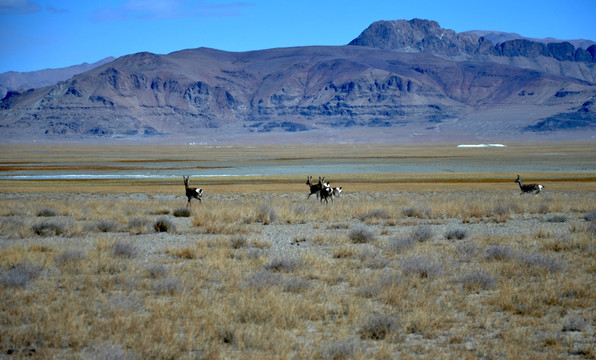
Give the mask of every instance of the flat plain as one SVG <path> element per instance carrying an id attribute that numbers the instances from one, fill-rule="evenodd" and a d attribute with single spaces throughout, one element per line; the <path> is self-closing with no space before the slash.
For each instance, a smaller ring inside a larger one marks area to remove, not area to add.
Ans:
<path id="1" fill-rule="evenodd" d="M 595 358 L 596 298 L 596 143 L 507 144 L 504 148 L 457 148 L 456 144 L 404 145 L 353 144 L 318 146 L 0 146 L 0 358 L 121 359 L 171 358 L 208 359 L 360 359 L 415 358 L 492 359 Z M 325 176 L 332 186 L 342 186 L 344 192 L 327 204 L 308 194 L 307 176 Z M 191 185 L 204 189 L 203 199 L 187 207 L 181 175 L 191 175 Z M 514 180 L 519 173 L 526 183 L 538 182 L 546 187 L 541 194 L 522 194 Z"/>

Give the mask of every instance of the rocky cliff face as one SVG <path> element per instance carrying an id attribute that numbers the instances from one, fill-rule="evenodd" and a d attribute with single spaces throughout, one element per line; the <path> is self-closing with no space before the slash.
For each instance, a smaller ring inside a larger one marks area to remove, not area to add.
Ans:
<path id="1" fill-rule="evenodd" d="M 404 20 L 390 21 L 380 21 L 372 24 L 355 39 L 347 45 L 362 46 L 392 50 L 403 52 L 423 52 L 450 57 L 466 57 L 478 50 L 478 38 L 474 35 L 463 33 L 459 34 L 451 30 L 441 28 L 437 22 L 433 21 L 417 19 L 408 21 Z"/>
<path id="2" fill-rule="evenodd" d="M 465 60 L 470 61 L 495 62 L 544 72 L 556 75 L 568 76 L 596 83 L 596 45 L 592 44 L 586 48 L 577 48 L 569 42 L 556 42 L 546 43 L 520 38 L 493 43 L 487 38 L 478 36 L 473 32 L 457 33 L 451 30 L 441 28 L 437 22 L 428 20 L 414 19 L 412 20 L 380 21 L 372 24 L 355 39 L 351 41 L 348 45 L 363 46 L 405 52 L 423 52 L 457 61 Z"/>
<path id="3" fill-rule="evenodd" d="M 528 134 L 573 134 L 586 138 L 594 127 L 596 118 L 591 101 L 596 97 L 596 86 L 588 81 L 547 71 L 542 71 L 486 60 L 536 57 L 543 60 L 534 63 L 544 65 L 543 59 L 564 63 L 578 63 L 544 55 L 546 51 L 568 60 L 572 50 L 566 45 L 541 47 L 521 42 L 499 47 L 470 35 L 464 35 L 440 28 L 436 22 L 414 20 L 373 25 L 359 37 L 360 46 L 284 48 L 240 53 L 233 53 L 204 48 L 180 51 L 167 55 L 141 53 L 125 56 L 50 87 L 20 92 L 9 92 L 0 104 L 0 135 L 3 139 L 152 138 L 215 138 L 225 136 L 247 137 L 256 134 L 302 134 L 292 141 L 310 141 L 332 137 L 336 141 L 366 138 L 372 141 L 396 141 L 400 138 L 420 137 L 423 141 L 495 137 L 502 139 L 517 139 Z"/>
<path id="4" fill-rule="evenodd" d="M 518 39 L 508 40 L 494 44 L 486 38 L 478 36 L 471 32 L 457 33 L 451 30 L 441 28 L 437 22 L 419 19 L 412 20 L 382 21 L 373 23 L 355 39 L 351 41 L 348 45 L 362 46 L 406 52 L 424 52 L 443 57 L 473 59 L 480 55 L 492 55 L 508 57 L 523 57 L 534 58 L 539 56 L 550 57 L 563 61 L 596 62 L 596 45 L 592 45 L 585 49 L 581 48 L 577 49 L 569 42 L 558 42 L 546 43 L 524 39 Z"/>

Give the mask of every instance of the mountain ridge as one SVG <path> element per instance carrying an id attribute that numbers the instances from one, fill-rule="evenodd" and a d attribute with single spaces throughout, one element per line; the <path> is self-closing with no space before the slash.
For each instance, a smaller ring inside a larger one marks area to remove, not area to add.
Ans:
<path id="1" fill-rule="evenodd" d="M 436 21 L 420 19 L 407 20 L 378 21 L 372 24 L 347 45 L 364 46 L 386 49 L 404 52 L 427 52 L 453 60 L 477 60 L 484 56 L 518 57 L 535 58 L 539 56 L 556 58 L 556 60 L 589 63 L 596 63 L 596 42 L 585 49 L 576 47 L 568 41 L 556 41 L 545 43 L 509 34 L 505 37 L 505 41 L 494 43 L 487 36 L 478 36 L 478 31 L 471 31 L 459 33 L 452 30 L 441 28 Z"/>
<path id="2" fill-rule="evenodd" d="M 500 43 L 511 40 L 522 39 L 546 44 L 551 43 L 557 43 L 570 42 L 576 49 L 581 48 L 585 50 L 592 45 L 596 45 L 596 41 L 585 39 L 558 39 L 550 37 L 544 38 L 533 38 L 520 35 L 521 34 L 497 31 L 485 30 L 469 30 L 462 33 L 475 34 L 478 38 L 483 37 L 489 40 L 494 44 Z"/>
<path id="3" fill-rule="evenodd" d="M 166 55 L 139 53 L 124 56 L 46 88 L 10 93 L 0 102 L 0 137 L 17 141 L 44 140 L 68 141 L 85 140 L 168 141 L 217 142 L 226 141 L 299 142 L 404 141 L 507 140 L 592 139 L 596 119 L 593 99 L 596 95 L 593 63 L 561 60 L 539 54 L 533 58 L 475 54 L 473 49 L 494 44 L 470 34 L 461 35 L 424 20 L 415 19 L 406 24 L 413 27 L 408 42 L 395 40 L 388 31 L 376 37 L 381 46 L 313 46 L 234 52 L 205 48 L 180 50 Z M 383 48 L 382 44 L 391 42 L 410 47 L 407 52 Z M 427 51 L 420 51 L 420 43 Z"/>
<path id="4" fill-rule="evenodd" d="M 59 81 L 63 81 L 77 74 L 87 71 L 116 59 L 110 56 L 93 63 L 84 63 L 61 68 L 50 68 L 26 72 L 10 71 L 0 74 L 0 98 L 4 97 L 8 91 L 14 91 L 53 85 Z"/>

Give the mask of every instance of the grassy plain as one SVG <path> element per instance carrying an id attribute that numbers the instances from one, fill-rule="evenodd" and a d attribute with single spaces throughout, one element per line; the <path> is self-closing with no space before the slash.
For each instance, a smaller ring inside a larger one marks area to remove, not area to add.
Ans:
<path id="1" fill-rule="evenodd" d="M 257 177 L 201 178 L 205 200 L 186 209 L 181 179 L 53 180 L 0 180 L 0 357 L 15 358 L 130 359 L 163 358 L 244 359 L 497 358 L 502 359 L 595 358 L 596 178 L 592 169 L 596 153 L 593 143 L 583 144 L 520 144 L 497 153 L 479 149 L 457 149 L 449 145 L 392 147 L 367 145 L 318 147 L 204 148 L 183 147 L 3 148 L 0 162 L 3 174 L 35 168 L 37 172 L 76 169 L 163 168 L 164 163 L 174 171 L 191 171 L 198 157 L 209 164 L 244 161 L 287 162 L 322 162 L 427 161 L 577 164 L 574 171 L 523 173 L 524 178 L 547 186 L 540 195 L 520 195 L 511 173 L 488 171 L 459 173 L 333 174 L 332 183 L 347 190 L 327 206 L 308 198 L 304 177 L 309 174 Z"/>

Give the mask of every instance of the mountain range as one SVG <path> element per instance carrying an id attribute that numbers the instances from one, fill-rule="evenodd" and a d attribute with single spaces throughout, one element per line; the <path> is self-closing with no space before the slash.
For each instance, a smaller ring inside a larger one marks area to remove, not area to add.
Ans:
<path id="1" fill-rule="evenodd" d="M 0 138 L 4 142 L 61 141 L 195 142 L 200 143 L 229 142 L 259 143 L 274 142 L 381 142 L 594 140 L 596 124 L 596 45 L 589 41 L 580 42 L 587 48 L 577 47 L 570 42 L 545 42 L 516 38 L 494 43 L 495 33 L 483 32 L 458 33 L 441 27 L 434 21 L 415 19 L 375 22 L 347 45 L 281 48 L 244 52 L 229 52 L 206 48 L 182 50 L 165 55 L 138 53 L 118 58 L 46 87 L 9 91 L 0 102 Z"/>
<path id="2" fill-rule="evenodd" d="M 24 72 L 11 71 L 0 74 L 0 97 L 4 97 L 8 91 L 12 91 L 24 89 L 37 88 L 53 85 L 60 81 L 66 80 L 77 74 L 90 70 L 96 67 L 115 60 L 115 57 L 107 57 L 99 61 L 90 64 L 86 63 L 71 66 L 63 68 L 45 69 L 36 71 Z"/>

